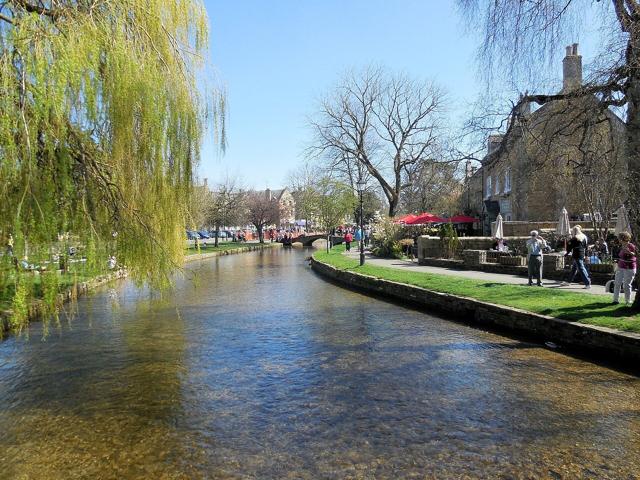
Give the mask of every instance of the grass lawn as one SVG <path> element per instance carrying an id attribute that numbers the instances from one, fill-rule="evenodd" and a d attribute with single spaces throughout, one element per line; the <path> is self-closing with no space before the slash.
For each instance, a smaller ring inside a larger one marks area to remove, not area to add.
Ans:
<path id="1" fill-rule="evenodd" d="M 622 305 L 613 305 L 609 296 L 570 292 L 545 288 L 532 288 L 525 286 L 505 284 L 446 275 L 417 272 L 409 272 L 392 268 L 369 265 L 360 266 L 358 261 L 342 255 L 345 247 L 339 246 L 328 252 L 324 251 L 314 253 L 314 258 L 342 270 L 348 270 L 388 280 L 417 286 L 434 291 L 462 296 L 500 305 L 505 305 L 532 312 L 581 323 L 608 327 L 625 331 L 640 332 L 640 315 L 634 313 L 628 308 Z"/>

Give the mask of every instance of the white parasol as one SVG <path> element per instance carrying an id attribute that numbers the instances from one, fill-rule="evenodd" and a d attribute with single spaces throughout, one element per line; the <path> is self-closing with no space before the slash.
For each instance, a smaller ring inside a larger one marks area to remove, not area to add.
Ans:
<path id="1" fill-rule="evenodd" d="M 498 214 L 496 220 L 492 226 L 492 237 L 498 239 L 502 239 L 504 238 L 503 231 L 503 219 L 501 215 L 502 214 Z"/>
<path id="2" fill-rule="evenodd" d="M 562 237 L 567 237 L 571 235 L 571 230 L 567 210 L 563 206 L 556 230 L 556 234 Z"/>
<path id="3" fill-rule="evenodd" d="M 617 211 L 617 219 L 615 227 L 615 234 L 617 235 L 623 232 L 627 232 L 631 234 L 631 228 L 628 214 L 626 209 L 623 204 Z"/>

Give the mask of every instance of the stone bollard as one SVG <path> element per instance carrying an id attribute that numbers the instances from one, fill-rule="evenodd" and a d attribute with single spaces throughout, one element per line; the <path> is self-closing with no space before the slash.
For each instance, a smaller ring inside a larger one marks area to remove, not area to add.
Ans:
<path id="1" fill-rule="evenodd" d="M 549 272 L 553 271 L 564 270 L 565 261 L 563 254 L 550 253 L 543 255 L 543 271 L 547 271 Z"/>
<path id="2" fill-rule="evenodd" d="M 464 265 L 470 267 L 476 267 L 481 264 L 486 263 L 486 250 L 464 250 L 462 253 Z"/>

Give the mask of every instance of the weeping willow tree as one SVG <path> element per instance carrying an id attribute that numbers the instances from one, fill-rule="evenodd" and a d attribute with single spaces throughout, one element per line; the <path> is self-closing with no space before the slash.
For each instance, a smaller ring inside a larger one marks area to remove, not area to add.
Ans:
<path id="1" fill-rule="evenodd" d="M 114 255 L 136 280 L 166 285 L 172 268 L 183 260 L 184 232 L 193 171 L 199 159 L 199 148 L 206 123 L 214 123 L 214 131 L 223 133 L 224 97 L 216 91 L 204 91 L 199 73 L 207 56 L 207 14 L 200 0 L 0 0 L 0 236 L 3 240 L 0 297 L 12 312 L 13 326 L 24 324 L 27 304 L 37 296 L 53 301 L 60 282 L 59 268 L 79 272 L 98 271 L 106 267 L 108 257 Z M 78 249 L 75 259 L 66 259 L 71 247 Z M 31 269 L 43 271 L 38 276 Z"/>

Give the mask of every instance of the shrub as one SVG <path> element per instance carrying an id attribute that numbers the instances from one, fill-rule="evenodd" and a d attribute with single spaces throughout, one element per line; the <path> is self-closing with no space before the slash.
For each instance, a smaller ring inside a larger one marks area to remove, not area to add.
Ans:
<path id="1" fill-rule="evenodd" d="M 457 233 L 453 227 L 452 223 L 443 223 L 440 228 L 439 235 L 441 239 L 443 256 L 445 258 L 454 258 L 456 254 L 460 247 L 460 242 Z"/>
<path id="2" fill-rule="evenodd" d="M 372 242 L 372 253 L 377 256 L 387 258 L 402 258 L 402 246 L 400 242 L 402 234 L 403 227 L 392 222 L 391 219 L 383 219 L 375 224 Z"/>

